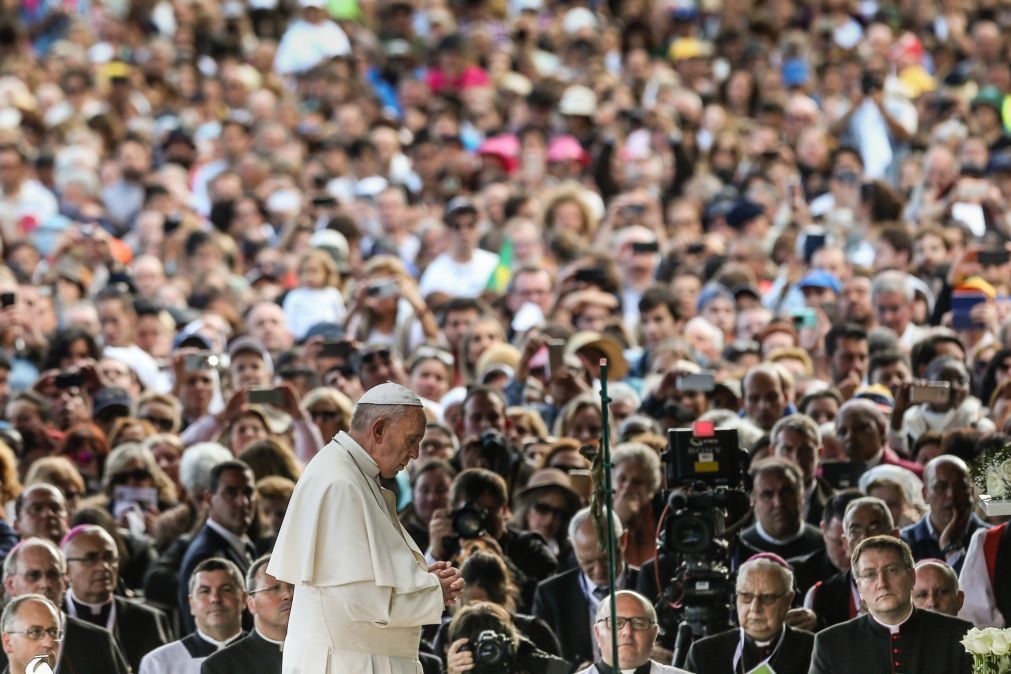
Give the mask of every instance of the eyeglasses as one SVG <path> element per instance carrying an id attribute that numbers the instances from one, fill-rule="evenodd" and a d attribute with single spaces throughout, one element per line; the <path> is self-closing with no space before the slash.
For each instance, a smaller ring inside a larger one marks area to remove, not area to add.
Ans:
<path id="1" fill-rule="evenodd" d="M 540 515 L 553 515 L 560 518 L 564 516 L 566 510 L 559 508 L 557 508 L 545 502 L 536 502 L 533 506 L 533 510 Z"/>
<path id="2" fill-rule="evenodd" d="M 336 411 L 326 410 L 310 410 L 309 413 L 312 419 L 326 421 L 335 421 L 340 415 L 340 413 Z"/>
<path id="3" fill-rule="evenodd" d="M 35 569 L 19 574 L 15 574 L 21 576 L 28 582 L 33 584 L 39 582 L 44 578 L 51 582 L 59 582 L 63 575 L 58 569 L 52 569 L 45 571 Z"/>
<path id="4" fill-rule="evenodd" d="M 280 582 L 273 585 L 248 591 L 248 594 L 253 595 L 261 593 L 277 593 L 284 589 L 292 592 L 294 585 L 284 582 Z"/>
<path id="5" fill-rule="evenodd" d="M 33 503 L 25 506 L 25 512 L 31 516 L 36 516 L 40 515 L 47 510 L 56 515 L 61 516 L 66 514 L 66 509 L 63 504 L 55 502 L 50 502 L 46 503 Z"/>
<path id="6" fill-rule="evenodd" d="M 865 582 L 872 583 L 876 581 L 879 577 L 895 577 L 909 571 L 906 567 L 898 565 L 890 565 L 879 569 L 870 569 L 862 572 L 856 576 L 858 580 Z"/>
<path id="7" fill-rule="evenodd" d="M 103 553 L 89 553 L 81 557 L 67 557 L 66 562 L 79 562 L 86 566 L 95 566 L 100 563 L 112 566 L 118 565 L 119 561 L 118 555 L 111 552 Z"/>
<path id="8" fill-rule="evenodd" d="M 140 418 L 155 426 L 159 430 L 163 432 L 171 432 L 174 426 L 174 420 L 170 418 L 166 418 L 147 415 Z"/>
<path id="9" fill-rule="evenodd" d="M 744 604 L 749 605 L 753 603 L 757 598 L 760 606 L 768 606 L 772 605 L 786 595 L 786 593 L 762 593 L 758 594 L 749 592 L 737 592 L 737 599 Z"/>
<path id="10" fill-rule="evenodd" d="M 649 629 L 654 625 L 653 621 L 646 617 L 629 617 L 617 616 L 616 618 L 606 617 L 596 621 L 602 623 L 609 629 L 615 629 L 619 630 L 624 629 L 625 625 L 630 625 L 633 630 L 637 631 L 641 631 Z"/>
<path id="11" fill-rule="evenodd" d="M 423 359 L 436 359 L 448 367 L 454 366 L 454 358 L 452 354 L 444 350 L 429 346 L 420 346 L 415 350 L 414 357 L 414 363 Z"/>
<path id="12" fill-rule="evenodd" d="M 846 531 L 847 536 L 851 541 L 866 536 L 872 536 L 885 534 L 890 531 L 883 523 L 874 523 L 866 527 L 856 525 L 850 526 Z"/>
<path id="13" fill-rule="evenodd" d="M 120 472 L 113 475 L 111 481 L 114 484 L 122 484 L 131 481 L 141 481 L 149 479 L 152 477 L 150 471 L 145 468 L 138 468 L 133 470 Z"/>
<path id="14" fill-rule="evenodd" d="M 63 631 L 58 627 L 44 628 L 35 626 L 26 630 L 20 631 L 10 630 L 5 633 L 10 634 L 21 634 L 26 636 L 29 640 L 38 641 L 42 639 L 47 635 L 56 641 L 61 641 L 63 637 Z"/>

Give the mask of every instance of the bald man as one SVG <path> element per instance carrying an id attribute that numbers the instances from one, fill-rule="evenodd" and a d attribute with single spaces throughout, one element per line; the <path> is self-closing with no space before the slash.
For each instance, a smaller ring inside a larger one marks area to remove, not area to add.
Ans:
<path id="1" fill-rule="evenodd" d="M 947 615 L 957 617 L 965 598 L 964 594 L 959 588 L 957 575 L 951 566 L 939 560 L 922 560 L 915 565 L 915 572 L 916 576 L 912 594 L 912 602 L 916 608 L 935 611 Z"/>

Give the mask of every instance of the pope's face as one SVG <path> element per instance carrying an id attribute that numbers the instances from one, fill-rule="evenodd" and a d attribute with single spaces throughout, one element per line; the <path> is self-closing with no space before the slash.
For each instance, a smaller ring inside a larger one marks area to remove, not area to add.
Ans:
<path id="1" fill-rule="evenodd" d="M 410 407 L 400 418 L 389 419 L 380 427 L 373 426 L 374 439 L 377 445 L 373 457 L 379 465 L 381 475 L 386 478 L 393 478 L 413 459 L 418 459 L 421 441 L 425 434 L 426 418 L 422 407 Z"/>

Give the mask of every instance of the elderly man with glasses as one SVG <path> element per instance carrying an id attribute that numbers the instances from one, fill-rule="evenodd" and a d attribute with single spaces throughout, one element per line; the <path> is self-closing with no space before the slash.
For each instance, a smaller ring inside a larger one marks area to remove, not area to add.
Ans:
<path id="1" fill-rule="evenodd" d="M 133 671 L 137 671 L 144 655 L 171 641 L 168 619 L 160 610 L 113 595 L 119 580 L 119 557 L 115 541 L 104 529 L 95 525 L 81 525 L 71 530 L 63 539 L 62 550 L 66 556 L 68 588 L 63 606 L 68 615 L 108 630 L 112 633 Z"/>
<path id="2" fill-rule="evenodd" d="M 0 629 L 2 629 L 2 644 L 9 663 L 4 672 L 26 672 L 31 664 L 43 657 L 50 667 L 55 667 L 63 634 L 60 625 L 59 610 L 45 597 L 38 594 L 27 594 L 16 598 L 7 604 L 0 619 Z"/>
<path id="3" fill-rule="evenodd" d="M 810 670 L 810 674 L 828 674 L 848 672 L 881 672 L 929 674 L 967 674 L 972 671 L 972 659 L 960 642 L 972 624 L 963 620 L 932 611 L 914 608 L 912 598 L 915 576 L 913 557 L 909 546 L 903 541 L 892 536 L 872 536 L 863 540 L 852 553 L 851 565 L 867 614 L 820 632 L 816 637 Z"/>
<path id="4" fill-rule="evenodd" d="M 751 558 L 739 568 L 737 577 L 736 604 L 739 628 L 702 639 L 691 646 L 685 665 L 691 671 L 709 674 L 730 674 L 741 671 L 749 673 L 765 664 L 778 674 L 807 674 L 814 638 L 811 633 L 796 629 L 786 624 L 786 617 L 795 596 L 793 572 L 785 560 L 775 554 L 763 553 Z"/>
<path id="5" fill-rule="evenodd" d="M 655 609 L 645 597 L 635 592 L 624 590 L 616 593 L 616 617 L 612 618 L 610 611 L 610 601 L 606 599 L 600 602 L 593 631 L 601 654 L 601 660 L 583 670 L 578 674 L 611 674 L 618 671 L 639 674 L 689 674 L 684 670 L 661 664 L 650 659 L 659 631 Z M 612 652 L 612 629 L 618 629 L 618 655 L 616 668 Z"/>
<path id="6" fill-rule="evenodd" d="M 38 538 L 29 538 L 16 545 L 3 563 L 3 582 L 7 597 L 13 599 L 25 595 L 42 595 L 55 607 L 62 606 L 66 589 L 67 563 L 61 551 L 49 540 Z M 55 654 L 57 671 L 72 672 L 83 663 L 87 663 L 87 670 L 112 674 L 126 674 L 129 670 L 128 664 L 109 630 L 68 615 L 61 615 L 63 634 Z M 8 653 L 6 633 L 4 643 L 5 657 Z M 8 631 L 7 622 L 3 621 L 4 631 Z M 25 671 L 12 668 L 10 672 Z"/>

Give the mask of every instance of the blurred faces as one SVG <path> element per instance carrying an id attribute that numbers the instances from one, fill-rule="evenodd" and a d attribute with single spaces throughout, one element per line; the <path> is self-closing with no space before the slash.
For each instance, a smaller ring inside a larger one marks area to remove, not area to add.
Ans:
<path id="1" fill-rule="evenodd" d="M 547 541 L 556 540 L 563 534 L 562 528 L 566 521 L 568 511 L 568 502 L 563 493 L 555 489 L 542 490 L 531 498 L 531 504 L 527 514 L 527 528 L 542 535 Z"/>
<path id="2" fill-rule="evenodd" d="M 577 564 L 590 582 L 599 587 L 606 587 L 609 582 L 608 553 L 606 548 L 602 551 L 598 550 L 598 539 L 591 520 L 587 519 L 577 527 L 572 543 Z M 624 533 L 617 543 L 616 556 L 619 567 L 618 572 L 623 569 L 625 548 L 627 540 L 627 533 Z"/>
<path id="3" fill-rule="evenodd" d="M 436 358 L 428 358 L 416 364 L 411 372 L 410 388 L 421 397 L 434 401 L 439 401 L 450 389 L 450 374 L 446 365 Z"/>
<path id="4" fill-rule="evenodd" d="M 39 484 L 28 487 L 22 495 L 22 506 L 14 524 L 15 531 L 22 540 L 34 536 L 48 539 L 58 544 L 68 529 L 68 513 L 64 498 L 61 492 L 51 485 Z"/>
<path id="5" fill-rule="evenodd" d="M 707 304 L 702 310 L 701 315 L 727 335 L 732 334 L 734 330 L 736 321 L 736 311 L 732 302 L 729 298 L 723 297 L 716 297 Z"/>
<path id="6" fill-rule="evenodd" d="M 234 455 L 238 456 L 251 444 L 268 436 L 268 431 L 259 417 L 250 413 L 238 417 L 231 426 L 229 434 L 229 445 Z"/>
<path id="7" fill-rule="evenodd" d="M 4 585 L 9 597 L 15 597 L 25 594 L 41 594 L 58 606 L 62 606 L 63 598 L 66 588 L 66 580 L 57 555 L 54 551 L 42 545 L 35 544 L 22 548 L 18 553 L 15 573 L 6 579 Z"/>
<path id="8" fill-rule="evenodd" d="M 779 635 L 792 602 L 794 594 L 791 588 L 785 585 L 783 574 L 774 569 L 761 566 L 751 566 L 737 582 L 736 604 L 739 623 L 747 635 L 758 641 L 770 641 Z"/>
<path id="9" fill-rule="evenodd" d="M 762 371 L 754 371 L 746 377 L 744 384 L 745 410 L 748 417 L 764 430 L 768 431 L 783 416 L 788 402 L 782 388 L 779 378 Z"/>
<path id="10" fill-rule="evenodd" d="M 246 317 L 250 335 L 259 340 L 270 353 L 279 352 L 290 348 L 293 343 L 293 337 L 288 329 L 282 307 L 272 303 L 261 303 L 254 306 Z"/>
<path id="11" fill-rule="evenodd" d="M 844 407 L 836 419 L 836 427 L 837 437 L 847 457 L 852 461 L 867 461 L 882 451 L 885 441 L 884 430 L 878 422 L 873 413 L 860 407 Z"/>
<path id="12" fill-rule="evenodd" d="M 494 429 L 504 434 L 506 423 L 505 404 L 498 396 L 483 393 L 479 393 L 470 397 L 464 408 L 464 432 L 463 437 L 467 439 L 478 436 L 485 430 Z"/>
<path id="13" fill-rule="evenodd" d="M 942 531 L 958 513 L 964 513 L 972 508 L 973 498 L 972 482 L 968 473 L 952 462 L 942 459 L 931 465 L 925 487 L 925 499 L 929 505 L 931 522 L 937 531 Z"/>
<path id="14" fill-rule="evenodd" d="M 576 439 L 581 444 L 590 444 L 595 445 L 599 443 L 602 430 L 602 421 L 600 410 L 594 406 L 586 405 L 575 414 L 568 425 L 567 436 Z"/>
<path id="15" fill-rule="evenodd" d="M 128 311 L 120 299 L 109 299 L 100 302 L 98 308 L 102 336 L 105 346 L 129 346 L 132 342 L 133 322 L 135 318 L 132 311 Z"/>
<path id="16" fill-rule="evenodd" d="M 661 342 L 675 335 L 677 326 L 674 318 L 666 304 L 660 304 L 640 315 L 640 323 L 645 346 L 649 348 L 655 347 Z"/>
<path id="17" fill-rule="evenodd" d="M 805 485 L 811 485 L 814 480 L 821 448 L 810 438 L 806 434 L 790 429 L 782 429 L 774 441 L 773 452 L 776 456 L 781 456 L 795 463 L 801 470 L 803 474 Z"/>
<path id="18" fill-rule="evenodd" d="M 433 469 L 422 472 L 416 480 L 413 489 L 413 498 L 414 512 L 422 522 L 428 524 L 434 511 L 449 508 L 449 491 L 452 481 L 451 477 L 443 470 Z"/>
<path id="19" fill-rule="evenodd" d="M 480 316 L 480 312 L 476 309 L 467 309 L 460 311 L 455 311 L 447 313 L 444 320 L 443 333 L 446 338 L 448 343 L 454 351 L 458 348 L 459 342 L 469 329 L 472 324 L 477 321 Z"/>
<path id="20" fill-rule="evenodd" d="M 867 339 L 851 338 L 841 338 L 837 340 L 836 349 L 831 361 L 831 373 L 834 383 L 838 383 L 850 378 L 854 378 L 858 381 L 863 381 L 867 369 L 869 358 L 869 348 Z"/>
<path id="21" fill-rule="evenodd" d="M 231 379 L 235 388 L 243 388 L 251 386 L 267 386 L 272 382 L 262 355 L 251 351 L 240 351 L 231 359 L 230 368 Z"/>
<path id="22" fill-rule="evenodd" d="M 833 517 L 827 525 L 823 522 L 819 523 L 826 545 L 826 551 L 830 561 L 836 568 L 842 571 L 847 571 L 850 567 L 850 559 L 847 552 L 843 532 L 843 523 L 841 517 Z"/>
<path id="23" fill-rule="evenodd" d="M 877 320 L 882 326 L 891 329 L 896 335 L 901 337 L 912 318 L 912 304 L 908 302 L 902 292 L 880 292 L 873 298 Z"/>

